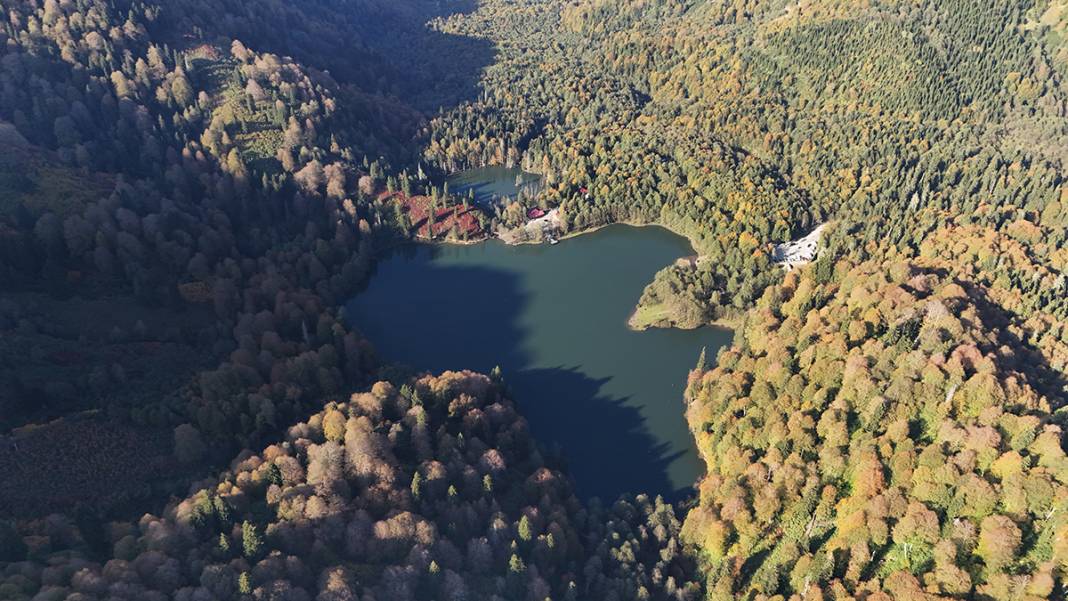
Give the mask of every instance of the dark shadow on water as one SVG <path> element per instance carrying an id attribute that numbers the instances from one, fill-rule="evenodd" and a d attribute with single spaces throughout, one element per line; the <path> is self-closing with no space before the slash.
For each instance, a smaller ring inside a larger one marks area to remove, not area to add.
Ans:
<path id="1" fill-rule="evenodd" d="M 691 488 L 674 489 L 668 476 L 668 466 L 683 455 L 683 451 L 671 452 L 671 444 L 656 439 L 650 432 L 639 409 L 625 404 L 628 399 L 608 397 L 601 391 L 608 378 L 594 379 L 582 372 L 580 367 L 560 367 L 550 369 L 538 368 L 512 372 L 506 369 L 505 376 L 518 401 L 522 413 L 530 422 L 533 434 L 542 444 L 559 445 L 576 484 L 577 491 L 582 498 L 598 497 L 609 503 L 625 493 L 642 493 L 661 494 L 670 502 L 680 498 Z"/>
<path id="2" fill-rule="evenodd" d="M 516 276 L 505 271 L 481 267 L 440 266 L 433 261 L 438 252 L 437 247 L 425 245 L 405 245 L 391 251 L 376 263 L 369 286 L 346 304 L 346 317 L 369 338 L 382 357 L 410 364 L 417 369 L 438 372 L 445 370 L 470 369 L 487 373 L 495 367 L 524 366 L 530 361 L 521 345 L 525 334 L 517 319 L 529 301 Z M 392 262 L 404 263 L 404 269 L 390 269 Z"/>
<path id="3" fill-rule="evenodd" d="M 383 357 L 435 373 L 447 370 L 470 369 L 486 373 L 500 365 L 511 395 L 530 424 L 535 438 L 545 447 L 559 446 L 581 497 L 614 501 L 620 494 L 645 492 L 674 500 L 686 493 L 672 486 L 667 467 L 685 452 L 671 452 L 670 442 L 656 440 L 639 408 L 627 404 L 628 398 L 614 398 L 602 392 L 608 378 L 595 379 L 584 373 L 581 366 L 535 367 L 525 346 L 527 331 L 519 320 L 530 300 L 517 274 L 489 267 L 441 265 L 433 260 L 438 253 L 435 247 L 414 245 L 398 248 L 377 262 L 371 285 L 346 304 L 346 318 L 369 338 Z"/>

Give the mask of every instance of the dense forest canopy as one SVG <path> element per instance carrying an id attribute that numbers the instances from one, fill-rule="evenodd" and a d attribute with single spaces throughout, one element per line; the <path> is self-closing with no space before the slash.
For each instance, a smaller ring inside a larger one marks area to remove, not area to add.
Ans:
<path id="1" fill-rule="evenodd" d="M 1064 438 L 1068 359 L 1068 181 L 1068 4 L 1063 0 L 478 0 L 171 0 L 9 0 L 0 5 L 0 494 L 0 599 L 105 600 L 374 599 L 1048 599 L 1068 596 L 1068 479 Z M 686 415 L 708 470 L 691 501 L 672 506 L 642 493 L 586 504 L 575 498 L 565 465 L 531 438 L 500 374 L 414 374 L 381 358 L 338 308 L 366 279 L 378 250 L 416 238 L 457 241 L 518 224 L 533 206 L 557 209 L 564 234 L 615 222 L 660 223 L 691 238 L 700 258 L 664 269 L 636 301 L 669 324 L 690 327 L 725 319 L 736 326 L 736 342 L 713 360 L 702 355 L 687 384 Z M 542 176 L 540 192 L 494 210 L 449 193 L 444 176 L 488 164 L 519 167 Z M 822 225 L 819 258 L 784 275 L 774 247 Z"/>

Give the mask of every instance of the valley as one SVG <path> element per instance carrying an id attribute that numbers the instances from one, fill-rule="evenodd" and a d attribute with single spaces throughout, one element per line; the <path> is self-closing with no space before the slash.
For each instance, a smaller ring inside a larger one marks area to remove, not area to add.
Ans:
<path id="1" fill-rule="evenodd" d="M 558 449 L 558 459 L 568 465 L 581 495 L 613 499 L 626 492 L 644 492 L 674 500 L 684 497 L 701 471 L 684 419 L 682 401 L 686 375 L 703 350 L 711 357 L 731 340 L 729 331 L 711 328 L 689 331 L 657 329 L 634 333 L 625 323 L 642 288 L 661 267 L 693 251 L 684 240 L 660 228 L 638 228 L 615 225 L 550 246 L 507 246 L 495 240 L 472 246 L 426 245 L 398 249 L 379 260 L 365 289 L 346 304 L 346 317 L 385 357 L 433 372 L 469 368 L 485 373 L 499 369 L 539 442 Z"/>
<path id="2" fill-rule="evenodd" d="M 1035 601 L 1068 597 L 1068 181 L 1068 51 L 1064 0 L 805 0 L 308 0 L 13 0 L 4 4 L 0 41 L 0 601 L 729 601 Z"/>

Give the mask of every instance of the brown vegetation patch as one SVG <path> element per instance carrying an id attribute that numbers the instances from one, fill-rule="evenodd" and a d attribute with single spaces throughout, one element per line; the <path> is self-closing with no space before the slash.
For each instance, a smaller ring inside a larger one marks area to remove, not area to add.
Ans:
<path id="1" fill-rule="evenodd" d="M 422 195 L 408 196 L 400 192 L 391 193 L 380 194 L 380 200 L 388 200 L 401 203 L 403 212 L 408 216 L 411 231 L 421 238 L 435 238 L 452 234 L 463 239 L 476 239 L 485 235 L 480 222 L 481 211 L 473 206 L 466 207 L 462 204 L 444 206 L 439 200 L 439 208 L 434 212 L 435 216 L 433 226 L 429 228 L 432 232 L 428 232 L 428 219 L 432 211 L 433 201 L 430 197 Z"/>
<path id="2" fill-rule="evenodd" d="M 99 508 L 113 508 L 125 502 L 146 496 L 151 490 L 151 484 L 165 474 L 175 473 L 177 465 L 170 453 L 170 436 L 168 431 L 119 425 L 103 418 L 85 417 L 58 420 L 47 425 L 23 428 L 0 441 L 0 514 L 22 518 L 69 510 L 81 504 Z"/>

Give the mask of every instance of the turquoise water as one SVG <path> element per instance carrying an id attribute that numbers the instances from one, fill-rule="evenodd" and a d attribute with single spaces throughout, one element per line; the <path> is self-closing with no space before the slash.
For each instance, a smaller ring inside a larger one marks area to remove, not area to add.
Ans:
<path id="1" fill-rule="evenodd" d="M 347 317 L 368 336 L 385 359 L 405 362 L 420 370 L 471 369 L 487 373 L 497 364 L 539 442 L 559 449 L 574 476 L 580 495 L 612 500 L 624 492 L 644 492 L 676 498 L 691 487 L 702 470 L 684 419 L 683 391 L 688 373 L 704 345 L 710 358 L 731 339 L 731 332 L 721 329 L 631 331 L 625 323 L 643 289 L 659 269 L 693 252 L 687 241 L 662 228 L 615 225 L 552 245 L 509 247 L 495 240 L 471 246 L 407 246 L 380 260 L 366 290 L 347 303 Z"/>
<path id="2" fill-rule="evenodd" d="M 501 166 L 492 166 L 467 170 L 449 177 L 447 181 L 450 193 L 459 196 L 466 196 L 469 190 L 473 190 L 476 202 L 483 205 L 499 202 L 503 199 L 517 197 L 521 190 L 536 191 L 540 183 L 540 176 L 536 174 L 525 172 L 517 168 L 509 168 Z"/>

